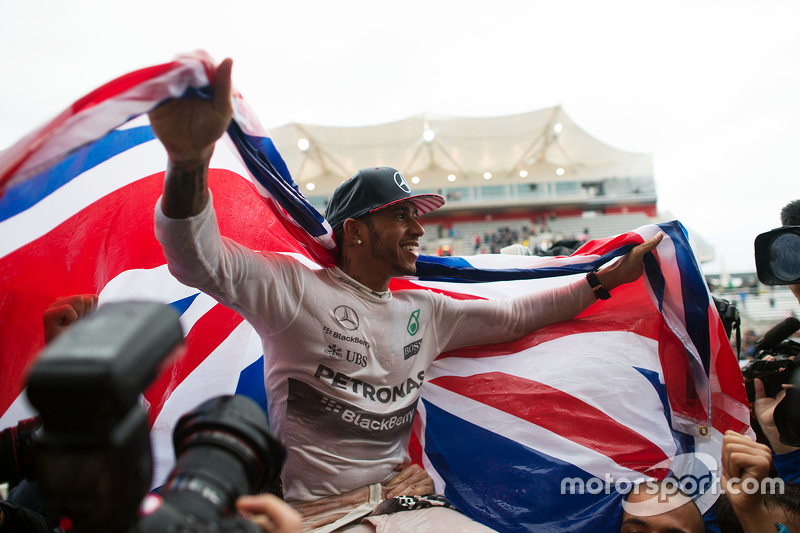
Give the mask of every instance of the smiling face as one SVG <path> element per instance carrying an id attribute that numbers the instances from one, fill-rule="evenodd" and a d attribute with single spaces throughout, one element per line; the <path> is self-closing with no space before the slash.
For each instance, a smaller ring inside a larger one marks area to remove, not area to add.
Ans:
<path id="1" fill-rule="evenodd" d="M 424 234 L 424 230 L 417 220 L 417 209 L 414 203 L 409 201 L 399 203 L 369 214 L 362 219 L 367 229 L 368 239 L 365 245 L 369 247 L 371 257 L 374 263 L 369 266 L 379 273 L 384 274 L 388 279 L 392 277 L 412 275 L 416 274 L 416 261 L 418 257 L 419 238 Z"/>

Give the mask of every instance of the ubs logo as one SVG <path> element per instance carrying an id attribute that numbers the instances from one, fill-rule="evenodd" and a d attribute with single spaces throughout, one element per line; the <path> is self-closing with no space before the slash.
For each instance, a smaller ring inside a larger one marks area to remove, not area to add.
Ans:
<path id="1" fill-rule="evenodd" d="M 407 193 L 411 192 L 410 188 L 407 183 L 403 175 L 399 172 L 395 172 L 394 176 L 394 180 L 397 186 L 403 191 Z"/>
<path id="2" fill-rule="evenodd" d="M 338 323 L 344 328 L 349 331 L 357 330 L 359 326 L 359 320 L 358 316 L 354 310 L 348 306 L 340 306 L 334 309 L 334 316 Z"/>

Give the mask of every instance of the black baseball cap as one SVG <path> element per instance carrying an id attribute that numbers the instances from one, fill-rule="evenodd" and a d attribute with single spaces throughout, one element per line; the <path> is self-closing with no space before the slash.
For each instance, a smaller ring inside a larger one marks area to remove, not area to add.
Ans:
<path id="1" fill-rule="evenodd" d="M 327 208 L 325 217 L 334 231 L 342 227 L 345 220 L 349 218 L 355 219 L 368 213 L 379 210 L 399 202 L 410 201 L 416 205 L 419 215 L 430 212 L 444 205 L 445 200 L 441 195 L 429 193 L 425 194 L 413 195 L 403 175 L 396 169 L 389 167 L 371 167 L 361 170 L 337 187 L 330 199 Z"/>

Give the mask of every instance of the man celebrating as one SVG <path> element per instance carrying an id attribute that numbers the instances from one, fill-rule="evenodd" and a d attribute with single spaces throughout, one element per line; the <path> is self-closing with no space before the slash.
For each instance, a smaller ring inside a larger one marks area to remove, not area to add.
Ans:
<path id="1" fill-rule="evenodd" d="M 338 187 L 331 198 L 326 216 L 334 231 L 339 251 L 337 266 L 316 271 L 283 254 L 257 253 L 220 236 L 207 184 L 208 165 L 216 140 L 223 135 L 231 118 L 231 59 L 226 59 L 212 72 L 213 100 L 174 100 L 149 113 L 152 129 L 168 151 L 169 163 L 163 195 L 156 209 L 156 233 L 174 276 L 184 283 L 200 289 L 249 320 L 262 339 L 270 423 L 288 451 L 283 477 L 286 501 L 305 510 L 343 502 L 376 502 L 375 494 L 388 497 L 430 494 L 431 484 L 416 466 L 403 469 L 417 401 L 428 367 L 440 352 L 466 346 L 514 340 L 537 328 L 574 317 L 608 291 L 641 277 L 643 256 L 660 242 L 662 234 L 639 246 L 615 264 L 572 285 L 503 302 L 479 300 L 460 301 L 426 290 L 388 291 L 390 279 L 416 273 L 417 248 L 424 231 L 416 217 L 444 205 L 444 198 L 435 194 L 413 195 L 400 172 L 387 167 L 364 168 Z M 425 531 L 420 524 L 429 524 L 432 531 L 487 531 L 446 507 L 431 508 L 366 519 L 387 532 L 413 524 L 413 531 Z M 339 524 L 371 512 L 333 513 L 330 521 Z"/>

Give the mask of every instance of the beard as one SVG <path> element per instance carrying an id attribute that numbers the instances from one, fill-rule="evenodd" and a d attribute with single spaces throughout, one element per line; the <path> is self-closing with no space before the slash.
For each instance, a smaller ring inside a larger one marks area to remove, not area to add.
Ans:
<path id="1" fill-rule="evenodd" d="M 409 263 L 401 260 L 399 245 L 393 248 L 382 241 L 370 220 L 366 225 L 368 230 L 371 246 L 371 257 L 375 260 L 388 264 L 393 272 L 393 276 L 413 276 L 416 272 L 416 262 Z"/>

